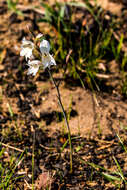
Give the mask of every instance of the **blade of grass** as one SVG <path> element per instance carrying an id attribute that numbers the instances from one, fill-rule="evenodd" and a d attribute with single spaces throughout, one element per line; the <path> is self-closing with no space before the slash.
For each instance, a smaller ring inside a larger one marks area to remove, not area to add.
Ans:
<path id="1" fill-rule="evenodd" d="M 121 168 L 116 158 L 115 157 L 114 155 L 113 158 L 117 166 L 119 173 L 119 174 L 124 182 L 127 183 L 124 176 Z"/>
<path id="2" fill-rule="evenodd" d="M 11 117 L 15 116 L 14 115 L 11 105 L 8 103 L 7 102 L 8 110 L 9 112 Z"/>
<path id="3" fill-rule="evenodd" d="M 123 142 L 119 135 L 117 133 L 117 136 L 122 146 L 126 153 L 127 153 L 127 148 L 125 147 Z"/>
<path id="4" fill-rule="evenodd" d="M 94 18 L 100 27 L 101 27 L 101 25 L 96 15 L 95 15 L 93 10 L 90 6 L 89 4 L 88 6 L 88 3 L 83 2 L 85 3 L 79 2 L 67 2 L 68 5 L 77 7 L 81 7 L 87 9 L 91 14 Z"/>

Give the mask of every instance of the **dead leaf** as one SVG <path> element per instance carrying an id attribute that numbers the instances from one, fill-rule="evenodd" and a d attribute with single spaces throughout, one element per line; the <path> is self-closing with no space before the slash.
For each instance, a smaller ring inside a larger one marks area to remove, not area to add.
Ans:
<path id="1" fill-rule="evenodd" d="M 44 173 L 40 174 L 36 182 L 36 185 L 38 189 L 40 189 L 44 188 L 49 187 L 49 190 L 52 182 L 52 179 L 49 174 L 49 172 L 42 172 Z"/>
<path id="2" fill-rule="evenodd" d="M 2 49 L 4 50 L 0 51 L 0 64 L 2 64 L 6 56 L 6 49 Z M 1 66 L 0 69 L 1 71 Z"/>

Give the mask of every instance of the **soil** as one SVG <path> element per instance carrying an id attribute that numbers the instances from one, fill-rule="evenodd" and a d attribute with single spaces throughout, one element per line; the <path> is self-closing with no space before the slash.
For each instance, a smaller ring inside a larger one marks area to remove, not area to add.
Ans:
<path id="1" fill-rule="evenodd" d="M 127 131 L 127 100 L 115 88 L 110 92 L 104 89 L 99 92 L 93 92 L 88 88 L 85 89 L 78 85 L 76 81 L 70 82 L 64 79 L 60 73 L 54 73 L 54 77 L 57 82 L 61 79 L 60 90 L 62 101 L 69 118 L 69 123 L 72 135 L 73 153 L 73 173 L 69 172 L 69 145 L 67 145 L 61 154 L 61 149 L 67 139 L 67 130 L 61 110 L 58 103 L 56 90 L 49 78 L 47 71 L 40 71 L 36 77 L 28 76 L 26 62 L 24 58 L 19 56 L 20 52 L 21 41 L 24 36 L 29 38 L 29 34 L 26 25 L 32 28 L 35 33 L 41 32 L 45 33 L 49 30 L 44 25 L 36 22 L 36 18 L 41 17 L 45 9 L 41 7 L 42 12 L 40 14 L 39 9 L 33 9 L 31 5 L 38 5 L 38 1 L 19 1 L 19 8 L 23 11 L 24 17 L 20 16 L 8 9 L 6 1 L 1 0 L 0 5 L 0 131 L 1 149 L 5 146 L 6 152 L 0 157 L 1 163 L 11 169 L 9 164 L 11 159 L 11 155 L 15 155 L 15 161 L 20 157 L 21 152 L 24 158 L 16 169 L 14 174 L 15 180 L 12 182 L 16 185 L 14 189 L 31 189 L 32 179 L 32 153 L 34 144 L 34 180 L 36 185 L 36 189 L 40 189 L 48 184 L 51 189 L 57 190 L 62 190 L 66 189 L 73 190 L 86 189 L 108 190 L 119 189 L 100 174 L 101 169 L 93 170 L 93 167 L 88 163 L 93 163 L 109 170 L 110 172 L 117 171 L 117 166 L 113 159 L 115 157 L 119 163 L 126 179 L 127 175 L 127 161 L 126 154 L 122 146 L 118 146 L 119 142 L 117 134 L 119 134 L 126 147 L 127 143 L 126 137 Z M 126 3 L 122 1 L 118 3 L 112 1 L 118 8 L 126 10 Z M 120 189 L 127 189 L 123 180 Z M 122 51 L 126 51 L 126 41 Z M 111 86 L 115 86 L 111 81 Z"/>

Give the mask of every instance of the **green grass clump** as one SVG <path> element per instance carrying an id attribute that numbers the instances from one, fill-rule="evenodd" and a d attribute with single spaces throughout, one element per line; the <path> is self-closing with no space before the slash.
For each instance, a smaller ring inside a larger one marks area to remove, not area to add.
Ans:
<path id="1" fill-rule="evenodd" d="M 96 87 L 99 91 L 99 86 L 101 85 L 102 79 L 98 78 L 98 74 L 108 74 L 108 69 L 103 70 L 99 69 L 98 64 L 105 61 L 108 65 L 108 62 L 114 59 L 120 64 L 122 53 L 122 45 L 124 37 L 122 34 L 119 43 L 115 38 L 113 33 L 117 25 L 114 17 L 112 16 L 110 21 L 107 20 L 104 13 L 102 9 L 96 6 L 93 7 L 87 0 L 83 3 L 57 3 L 52 7 L 45 3 L 40 3 L 45 9 L 45 16 L 38 21 L 48 23 L 55 32 L 54 41 L 51 42 L 52 46 L 52 50 L 55 54 L 56 60 L 59 65 L 64 71 L 64 74 L 66 70 L 67 75 L 75 79 L 79 79 L 82 84 L 86 83 L 91 88 Z"/>
<path id="2" fill-rule="evenodd" d="M 18 15 L 23 16 L 23 13 L 18 9 L 17 8 L 18 2 L 20 1 L 16 0 L 15 1 L 13 0 L 7 0 L 8 9 L 14 13 L 16 13 Z"/>
<path id="3" fill-rule="evenodd" d="M 23 176 L 19 176 L 17 175 L 16 177 L 16 170 L 18 166 L 23 158 L 22 152 L 18 159 L 13 155 L 11 156 L 10 157 L 8 153 L 7 152 L 8 157 L 8 161 L 4 162 L 1 161 L 0 164 L 0 189 L 5 190 L 9 190 L 14 189 L 15 185 L 16 185 L 16 181 L 20 178 L 24 177 Z M 6 151 L 3 147 L 0 152 L 0 160 L 3 160 L 1 159 L 5 158 L 5 155 Z"/>

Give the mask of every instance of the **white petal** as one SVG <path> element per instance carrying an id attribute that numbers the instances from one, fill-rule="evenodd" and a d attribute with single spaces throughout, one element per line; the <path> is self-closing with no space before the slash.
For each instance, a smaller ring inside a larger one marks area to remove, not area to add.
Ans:
<path id="1" fill-rule="evenodd" d="M 22 41 L 22 45 L 25 41 L 27 41 L 25 37 L 23 37 Z"/>
<path id="2" fill-rule="evenodd" d="M 43 35 L 44 34 L 40 33 L 36 36 L 36 39 L 38 39 L 42 37 Z"/>
<path id="3" fill-rule="evenodd" d="M 34 46 L 33 42 L 30 41 L 25 39 L 25 36 L 22 40 L 22 46 L 27 45 L 29 45 Z"/>
<path id="4" fill-rule="evenodd" d="M 28 64 L 30 66 L 35 66 L 35 68 L 37 64 L 38 66 L 42 63 L 38 60 L 36 60 L 30 61 L 29 59 Z"/>
<path id="5" fill-rule="evenodd" d="M 56 65 L 56 64 L 55 60 L 51 54 L 49 54 L 49 55 L 51 59 L 50 64 L 52 65 Z"/>
<path id="6" fill-rule="evenodd" d="M 42 57 L 42 63 L 45 70 L 48 66 L 49 69 L 51 65 L 56 65 L 56 63 L 53 57 L 51 56 L 53 55 L 47 54 L 43 54 Z"/>
<path id="7" fill-rule="evenodd" d="M 20 56 L 24 56 L 25 54 L 25 53 L 24 49 L 21 49 L 20 54 Z"/>
<path id="8" fill-rule="evenodd" d="M 26 60 L 28 59 L 26 58 L 30 58 L 32 55 L 32 49 L 27 47 L 26 48 L 22 48 L 20 52 L 20 56 L 25 56 Z"/>
<path id="9" fill-rule="evenodd" d="M 25 36 L 22 41 L 21 49 L 20 54 L 20 56 L 25 56 L 26 60 L 29 58 L 31 58 L 32 54 L 32 50 L 34 49 L 34 45 L 33 42 L 27 40 L 26 41 Z"/>
<path id="10" fill-rule="evenodd" d="M 29 61 L 31 60 L 29 60 L 27 65 L 29 66 L 28 73 L 27 72 L 28 75 L 31 74 L 34 76 L 35 76 L 39 69 L 39 67 L 41 64 L 42 63 L 38 60 Z"/>
<path id="11" fill-rule="evenodd" d="M 41 53 L 49 53 L 50 49 L 50 45 L 48 41 L 46 40 L 42 40 L 40 44 L 40 49 Z"/>
<path id="12" fill-rule="evenodd" d="M 26 74 L 31 75 L 31 73 L 34 77 L 38 71 L 38 68 L 29 67 L 31 68 L 28 69 L 28 73 Z"/>
<path id="13" fill-rule="evenodd" d="M 35 66 L 29 66 L 28 73 L 27 72 L 28 75 L 33 74 L 31 75 L 35 76 L 39 69 L 39 66 L 37 64 L 35 68 Z"/>

